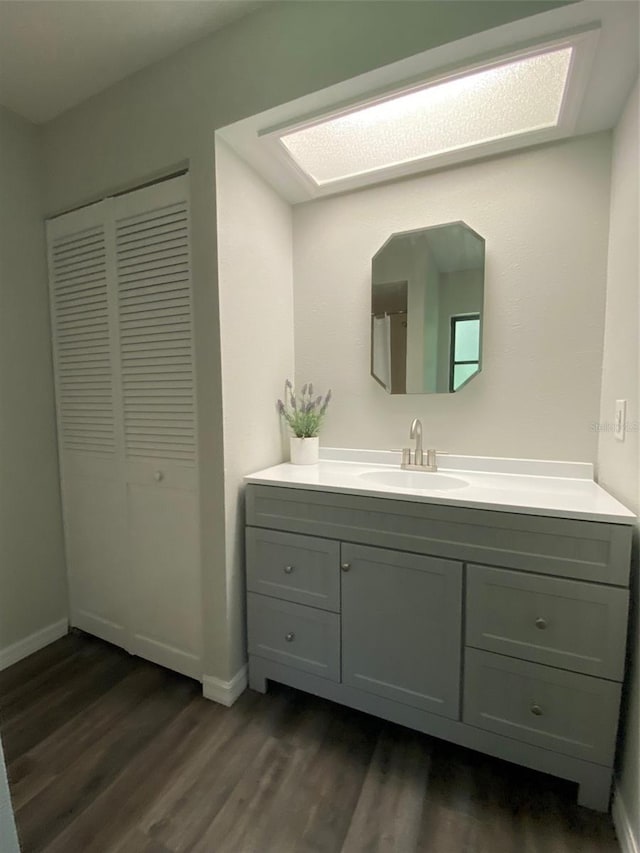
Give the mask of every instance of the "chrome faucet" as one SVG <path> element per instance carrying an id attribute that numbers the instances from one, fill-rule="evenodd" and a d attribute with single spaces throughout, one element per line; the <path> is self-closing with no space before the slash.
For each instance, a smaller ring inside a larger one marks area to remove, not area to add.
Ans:
<path id="1" fill-rule="evenodd" d="M 415 440 L 415 444 L 414 457 L 412 462 L 410 447 L 402 449 L 402 457 L 401 468 L 404 469 L 434 472 L 437 470 L 437 458 L 435 449 L 428 449 L 426 452 L 426 462 L 423 448 L 422 425 L 420 420 L 416 418 L 411 422 L 410 433 L 410 438 Z"/>

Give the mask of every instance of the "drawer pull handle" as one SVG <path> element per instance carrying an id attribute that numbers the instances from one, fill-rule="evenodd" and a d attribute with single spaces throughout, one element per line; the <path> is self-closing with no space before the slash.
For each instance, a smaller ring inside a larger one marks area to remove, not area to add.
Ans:
<path id="1" fill-rule="evenodd" d="M 289 632 L 285 634 L 285 640 L 288 642 L 292 642 L 295 638 L 295 633 L 293 632 Z"/>
<path id="2" fill-rule="evenodd" d="M 547 621 L 544 618 L 540 617 L 536 619 L 535 624 L 538 629 L 542 630 L 546 629 L 547 625 Z"/>
<path id="3" fill-rule="evenodd" d="M 351 567 L 350 563 L 346 562 L 345 562 L 341 564 L 341 567 L 342 571 L 347 572 L 349 571 Z"/>
<path id="4" fill-rule="evenodd" d="M 541 707 L 537 704 L 534 703 L 531 707 L 531 713 L 535 715 L 536 716 L 541 716 L 543 715 L 543 711 Z"/>
<path id="5" fill-rule="evenodd" d="M 286 565 L 284 568 L 284 572 L 287 574 L 291 574 L 294 570 L 294 566 L 290 565 Z"/>

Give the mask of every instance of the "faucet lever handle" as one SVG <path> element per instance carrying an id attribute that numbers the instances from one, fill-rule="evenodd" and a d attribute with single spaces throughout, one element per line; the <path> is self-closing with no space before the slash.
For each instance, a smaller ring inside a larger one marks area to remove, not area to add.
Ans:
<path id="1" fill-rule="evenodd" d="M 426 451 L 426 466 L 436 468 L 437 464 L 437 457 L 440 455 L 448 455 L 450 452 L 432 448 L 427 450 Z"/>

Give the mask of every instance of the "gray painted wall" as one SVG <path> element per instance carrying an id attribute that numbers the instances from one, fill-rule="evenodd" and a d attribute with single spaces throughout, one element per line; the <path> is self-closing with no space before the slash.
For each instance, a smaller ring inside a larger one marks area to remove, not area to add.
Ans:
<path id="1" fill-rule="evenodd" d="M 640 419 L 639 402 L 638 338 L 640 277 L 639 272 L 638 237 L 640 232 L 639 203 L 640 179 L 638 157 L 640 142 L 638 129 L 640 89 L 637 82 L 614 134 L 611 182 L 611 201 L 603 366 L 600 420 L 605 428 L 599 433 L 598 452 L 598 474 L 601 484 L 636 513 L 640 513 L 638 467 L 640 455 L 638 425 Z M 635 838 L 636 846 L 640 848 L 640 641 L 638 558 L 636 546 L 629 656 L 631 666 L 626 689 L 619 789 Z M 628 399 L 627 422 L 636 427 L 628 431 L 624 442 L 616 441 L 607 425 L 613 424 L 615 399 Z"/>
<path id="2" fill-rule="evenodd" d="M 65 567 L 59 485 L 49 319 L 47 277 L 41 189 L 40 154 L 37 128 L 9 111 L 0 107 L 0 412 L 0 642 L 0 651 L 67 616 Z"/>
<path id="3" fill-rule="evenodd" d="M 43 127 L 43 149 L 46 183 L 46 209 L 51 214 L 99 197 L 110 191 L 134 186 L 177 165 L 189 164 L 191 177 L 192 249 L 200 438 L 205 628 L 205 673 L 227 681 L 243 664 L 243 638 L 227 598 L 225 571 L 225 512 L 221 367 L 217 283 L 214 130 L 233 122 L 388 63 L 459 38 L 565 4 L 546 0 L 507 3 L 484 0 L 409 2 L 394 0 L 390 2 L 307 2 L 294 0 L 265 8 L 157 64 L 130 77 Z"/>

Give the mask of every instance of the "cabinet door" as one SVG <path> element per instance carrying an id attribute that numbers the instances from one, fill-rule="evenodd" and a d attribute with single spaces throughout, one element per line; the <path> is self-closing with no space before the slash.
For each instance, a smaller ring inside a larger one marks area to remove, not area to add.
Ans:
<path id="1" fill-rule="evenodd" d="M 95 463 L 82 462 L 72 466 L 67 461 L 65 477 L 62 486 L 67 564 L 68 568 L 71 625 L 128 649 L 128 593 L 126 551 L 126 519 L 124 486 L 117 479 L 109 463 Z"/>
<path id="2" fill-rule="evenodd" d="M 165 465 L 164 469 L 154 472 L 163 476 L 157 481 L 152 471 L 138 473 L 138 481 L 128 484 L 129 541 L 129 567 L 131 583 L 131 651 L 149 660 L 196 678 L 202 678 L 201 599 L 201 585 L 198 534 L 198 494 L 185 488 L 174 487 L 171 466 Z"/>
<path id="3" fill-rule="evenodd" d="M 121 646 L 128 646 L 128 620 L 125 543 L 126 537 L 125 489 L 120 466 L 117 387 L 114 378 L 114 325 L 110 284 L 113 268 L 110 258 L 106 225 L 106 202 L 101 202 L 47 222 L 48 260 L 59 452 L 70 604 L 70 620 L 72 625 Z"/>
<path id="4" fill-rule="evenodd" d="M 128 462 L 140 459 L 167 459 L 195 465 L 197 447 L 189 222 L 188 179 L 183 176 L 114 199 L 115 254 L 123 439 L 125 456 Z"/>
<path id="5" fill-rule="evenodd" d="M 440 715 L 458 719 L 460 684 L 462 564 L 453 561 L 353 545 L 343 545 L 341 553 L 342 571 L 342 681 L 349 686 Z"/>
<path id="6" fill-rule="evenodd" d="M 188 180 L 184 175 L 113 199 L 113 223 L 117 302 L 117 321 L 124 466 L 127 487 L 129 562 L 132 595 L 131 642 L 134 653 L 187 675 L 202 678 L 202 618 L 197 467 L 196 400 L 193 352 Z"/>
<path id="7" fill-rule="evenodd" d="M 47 222 L 49 277 L 59 448 L 63 472 L 68 460 L 116 460 L 118 439 L 116 419 L 117 397 L 113 379 L 114 367 L 114 326 L 112 315 L 110 286 L 111 266 L 105 224 L 106 205 L 102 202 Z"/>

